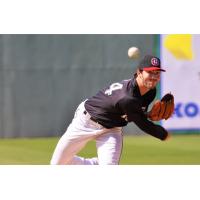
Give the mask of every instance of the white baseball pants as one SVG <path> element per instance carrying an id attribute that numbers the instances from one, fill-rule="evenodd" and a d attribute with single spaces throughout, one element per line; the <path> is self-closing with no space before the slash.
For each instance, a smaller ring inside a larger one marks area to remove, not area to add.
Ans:
<path id="1" fill-rule="evenodd" d="M 122 127 L 117 127 L 109 129 L 105 128 L 101 125 L 95 122 L 90 119 L 92 117 L 88 114 L 84 114 L 85 109 L 84 104 L 86 102 L 82 102 L 77 109 L 71 124 L 70 124 L 68 128 L 64 134 L 60 139 L 56 147 L 51 160 L 52 165 L 60 164 L 65 165 L 63 164 L 80 165 L 115 165 L 119 164 L 120 157 L 121 155 L 123 138 L 122 133 Z M 96 140 L 96 145 L 98 158 L 83 158 L 76 155 L 90 140 Z"/>

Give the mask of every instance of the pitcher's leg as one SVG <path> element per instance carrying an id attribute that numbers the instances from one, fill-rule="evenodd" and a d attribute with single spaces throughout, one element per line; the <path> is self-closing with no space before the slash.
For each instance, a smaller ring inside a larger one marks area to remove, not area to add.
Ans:
<path id="1" fill-rule="evenodd" d="M 59 164 L 98 164 L 98 160 L 95 158 L 90 159 L 86 159 L 76 156 L 77 153 L 86 145 L 88 141 L 92 140 L 98 135 L 100 135 L 106 131 L 103 127 L 90 120 L 90 116 L 84 114 L 84 109 L 85 111 L 84 105 L 82 102 L 77 109 L 76 113 L 72 121 L 64 135 L 62 136 L 57 145 L 54 152 L 52 157 L 51 162 L 52 165 Z"/>
<path id="2" fill-rule="evenodd" d="M 99 165 L 115 165 L 119 164 L 120 159 L 122 150 L 123 143 L 123 139 L 122 132 L 117 129 L 117 131 L 104 134 L 96 138 L 96 142 L 98 155 L 98 159 Z M 115 130 L 114 128 L 112 131 Z"/>
<path id="3" fill-rule="evenodd" d="M 97 157 L 91 158 L 85 158 L 78 156 L 74 156 L 72 160 L 71 165 L 98 165 L 98 158 Z"/>
<path id="4" fill-rule="evenodd" d="M 69 136 L 66 132 L 61 138 L 58 143 L 56 147 L 52 157 L 51 162 L 52 165 L 61 164 L 72 164 L 73 158 L 86 144 L 89 141 L 87 137 L 87 139 L 84 139 L 84 137 L 79 138 L 74 136 Z"/>

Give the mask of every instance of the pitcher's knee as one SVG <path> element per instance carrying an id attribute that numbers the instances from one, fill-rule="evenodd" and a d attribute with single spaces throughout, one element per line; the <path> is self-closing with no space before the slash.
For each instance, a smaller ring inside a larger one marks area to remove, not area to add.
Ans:
<path id="1" fill-rule="evenodd" d="M 50 162 L 50 165 L 58 165 L 59 164 L 57 160 L 56 162 L 56 160 L 52 158 Z"/>
<path id="2" fill-rule="evenodd" d="M 117 160 L 99 160 L 99 165 L 118 165 L 119 163 L 119 161 Z"/>
<path id="3" fill-rule="evenodd" d="M 50 162 L 50 165 L 70 165 L 72 161 L 72 159 L 65 159 L 67 158 L 63 159 L 58 159 L 52 158 Z"/>

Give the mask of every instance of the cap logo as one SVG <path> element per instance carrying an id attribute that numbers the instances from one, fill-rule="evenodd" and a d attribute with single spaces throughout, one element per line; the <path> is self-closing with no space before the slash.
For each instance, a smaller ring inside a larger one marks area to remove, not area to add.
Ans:
<path id="1" fill-rule="evenodd" d="M 158 66 L 159 64 L 159 60 L 158 59 L 154 57 L 154 58 L 151 59 L 151 64 L 154 66 Z"/>

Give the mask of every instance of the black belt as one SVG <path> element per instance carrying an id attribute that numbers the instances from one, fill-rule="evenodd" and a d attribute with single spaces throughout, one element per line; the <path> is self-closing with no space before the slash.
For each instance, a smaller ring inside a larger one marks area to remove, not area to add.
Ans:
<path id="1" fill-rule="evenodd" d="M 99 122 L 97 120 L 92 117 L 90 117 L 90 120 L 94 121 L 94 122 L 99 124 Z M 86 116 L 87 112 L 89 114 L 86 110 L 83 112 Z"/>

